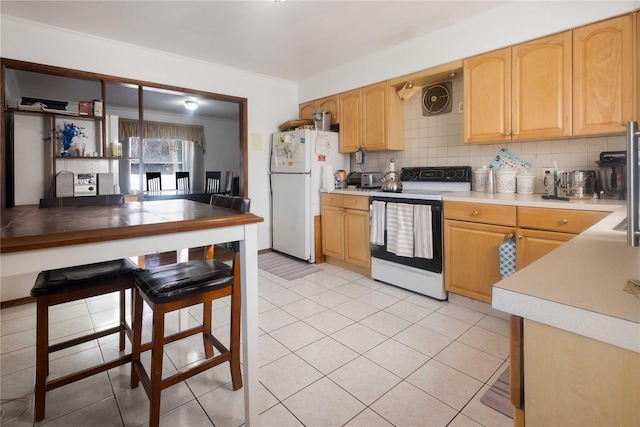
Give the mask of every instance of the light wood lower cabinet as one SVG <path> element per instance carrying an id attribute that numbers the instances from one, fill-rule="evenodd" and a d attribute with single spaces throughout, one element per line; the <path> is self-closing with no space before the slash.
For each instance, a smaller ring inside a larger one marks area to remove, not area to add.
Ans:
<path id="1" fill-rule="evenodd" d="M 447 291 L 462 295 L 482 302 L 491 303 L 492 286 L 501 279 L 499 268 L 500 264 L 498 246 L 514 236 L 516 221 L 516 207 L 512 206 L 444 201 L 444 269 L 445 287 Z"/>
<path id="2" fill-rule="evenodd" d="M 444 220 L 445 252 L 445 287 L 447 291 L 462 295 L 486 303 L 491 303 L 492 289 L 493 285 L 501 279 L 499 267 L 498 245 L 509 239 L 515 231 L 513 227 L 459 221 L 455 220 Z"/>
<path id="3" fill-rule="evenodd" d="M 490 204 L 444 201 L 445 287 L 447 291 L 462 295 L 482 302 L 491 303 L 492 288 L 494 284 L 501 280 L 500 270 L 499 245 L 510 239 L 514 239 L 516 243 L 516 267 L 520 270 L 557 248 L 606 216 L 608 212 L 509 206 Z"/>
<path id="4" fill-rule="evenodd" d="M 322 253 L 326 256 L 336 258 L 361 267 L 370 268 L 370 252 L 369 235 L 370 223 L 368 197 L 322 193 L 321 198 L 322 246 Z"/>
<path id="5" fill-rule="evenodd" d="M 640 426 L 640 353 L 615 346 L 533 321 L 524 318 L 523 338 L 524 372 L 525 392 L 524 396 L 525 422 L 526 426 Z"/>

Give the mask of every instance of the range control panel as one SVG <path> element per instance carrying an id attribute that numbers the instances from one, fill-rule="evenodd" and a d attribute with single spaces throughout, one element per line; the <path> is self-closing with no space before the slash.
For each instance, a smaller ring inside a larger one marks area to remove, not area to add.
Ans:
<path id="1" fill-rule="evenodd" d="M 415 181 L 450 182 L 471 182 L 472 173 L 471 172 L 472 168 L 469 166 L 438 166 L 434 167 L 406 167 L 401 169 L 401 181 Z"/>

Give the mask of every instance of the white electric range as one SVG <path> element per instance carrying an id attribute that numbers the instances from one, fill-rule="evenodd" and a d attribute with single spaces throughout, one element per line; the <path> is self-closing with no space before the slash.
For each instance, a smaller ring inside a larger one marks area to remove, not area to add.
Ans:
<path id="1" fill-rule="evenodd" d="M 447 166 L 445 167 L 409 167 L 401 169 L 402 192 L 370 191 L 372 237 L 371 250 L 371 270 L 372 278 L 441 300 L 447 300 L 447 293 L 444 288 L 443 255 L 443 195 L 448 193 L 471 191 L 471 166 Z"/>

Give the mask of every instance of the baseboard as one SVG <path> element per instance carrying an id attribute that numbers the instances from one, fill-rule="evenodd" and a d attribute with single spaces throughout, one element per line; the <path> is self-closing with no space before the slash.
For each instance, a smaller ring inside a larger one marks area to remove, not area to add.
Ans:
<path id="1" fill-rule="evenodd" d="M 333 265 L 355 272 L 363 275 L 367 277 L 371 277 L 371 269 L 369 268 L 358 266 L 347 262 L 343 260 L 327 256 L 325 260 L 329 264 Z"/>
<path id="2" fill-rule="evenodd" d="M 23 305 L 28 304 L 36 301 L 34 297 L 29 296 L 27 297 L 20 298 L 12 300 L 0 302 L 0 309 L 2 309 Z"/>

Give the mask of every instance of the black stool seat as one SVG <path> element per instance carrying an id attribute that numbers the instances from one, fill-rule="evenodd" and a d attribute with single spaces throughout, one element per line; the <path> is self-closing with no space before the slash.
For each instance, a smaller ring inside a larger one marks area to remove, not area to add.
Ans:
<path id="1" fill-rule="evenodd" d="M 76 290 L 108 284 L 113 284 L 119 281 L 127 281 L 131 282 L 133 279 L 132 274 L 136 271 L 140 269 L 137 265 L 128 259 L 117 260 L 104 262 L 71 267 L 44 271 L 39 273 L 34 286 L 31 290 L 31 296 L 35 297 L 72 292 Z"/>
<path id="2" fill-rule="evenodd" d="M 222 262 L 214 260 L 195 260 L 135 272 L 134 276 L 138 289 L 145 294 L 150 301 L 156 304 L 179 300 L 189 296 L 227 287 L 233 284 L 234 279 L 232 267 Z"/>

